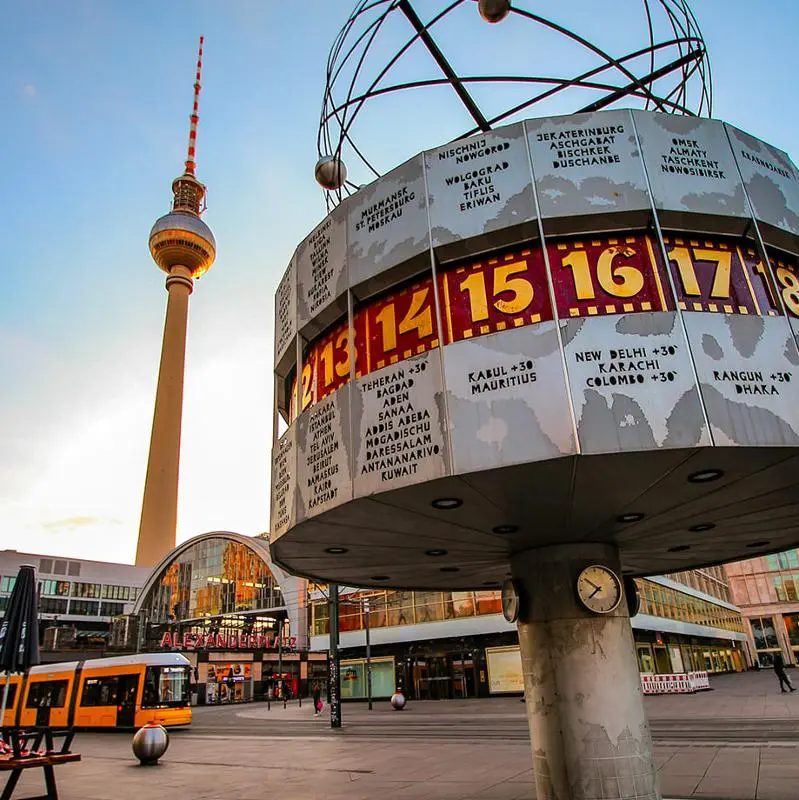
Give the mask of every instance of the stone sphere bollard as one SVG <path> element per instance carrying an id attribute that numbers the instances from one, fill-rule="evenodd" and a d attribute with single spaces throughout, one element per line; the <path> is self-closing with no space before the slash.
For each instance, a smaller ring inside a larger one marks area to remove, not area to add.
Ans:
<path id="1" fill-rule="evenodd" d="M 391 698 L 390 702 L 392 706 L 395 711 L 400 711 L 404 709 L 406 703 L 406 699 L 404 695 L 400 689 L 398 689 Z"/>
<path id="2" fill-rule="evenodd" d="M 139 760 L 142 766 L 157 765 L 159 759 L 167 750 L 169 743 L 169 735 L 164 727 L 156 723 L 148 723 L 137 731 L 133 738 L 132 747 L 134 754 Z"/>

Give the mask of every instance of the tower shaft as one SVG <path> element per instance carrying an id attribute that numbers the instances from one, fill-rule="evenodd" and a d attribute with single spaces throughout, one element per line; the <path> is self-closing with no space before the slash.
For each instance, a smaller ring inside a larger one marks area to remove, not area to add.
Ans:
<path id="1" fill-rule="evenodd" d="M 176 546 L 177 506 L 186 339 L 188 316 L 188 300 L 193 288 L 191 272 L 187 267 L 174 266 L 166 279 L 168 297 L 156 396 L 135 564 L 139 566 L 153 567 Z"/>

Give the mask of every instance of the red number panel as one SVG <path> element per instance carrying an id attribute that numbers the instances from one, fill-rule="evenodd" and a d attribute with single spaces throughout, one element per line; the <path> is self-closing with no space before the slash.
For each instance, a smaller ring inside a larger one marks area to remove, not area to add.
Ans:
<path id="1" fill-rule="evenodd" d="M 366 335 L 368 340 L 368 372 L 372 371 L 408 358 L 439 346 L 439 339 L 436 317 L 432 276 L 399 290 L 384 298 L 372 302 L 365 310 Z"/>
<path id="2" fill-rule="evenodd" d="M 687 311 L 704 311 L 734 314 L 759 314 L 748 271 L 744 269 L 742 256 L 735 242 L 714 238 L 667 235 L 664 240 L 679 307 Z"/>
<path id="3" fill-rule="evenodd" d="M 439 295 L 443 311 L 444 339 L 447 343 L 550 320 L 553 316 L 548 289 L 543 255 L 541 249 L 526 249 L 521 252 L 483 260 L 469 265 L 456 267 L 438 275 Z"/>
<path id="4" fill-rule="evenodd" d="M 669 310 L 673 308 L 668 281 L 656 255 L 652 240 L 647 235 L 634 235 L 576 239 L 549 243 L 547 247 L 559 317 L 564 318 Z"/>

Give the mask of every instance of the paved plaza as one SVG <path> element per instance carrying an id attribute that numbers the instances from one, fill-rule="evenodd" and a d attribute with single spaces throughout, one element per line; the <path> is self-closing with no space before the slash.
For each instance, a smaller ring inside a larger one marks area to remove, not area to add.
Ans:
<path id="1" fill-rule="evenodd" d="M 327 715 L 315 719 L 309 703 L 257 705 L 197 708 L 192 729 L 174 732 L 166 755 L 159 767 L 141 768 L 134 762 L 127 733 L 79 733 L 76 746 L 85 760 L 58 770 L 62 800 L 173 800 L 183 796 L 198 800 L 279 798 L 283 800 L 468 800 L 534 800 L 524 706 L 515 698 L 411 703 L 403 713 L 394 712 L 381 700 L 370 713 L 364 704 L 344 705 L 344 729 L 331 732 Z M 665 798 L 723 798 L 727 800 L 797 800 L 799 796 L 799 693 L 781 695 L 772 672 L 712 677 L 713 691 L 697 695 L 646 698 Z M 39 776 L 25 775 L 20 797 L 40 792 Z"/>

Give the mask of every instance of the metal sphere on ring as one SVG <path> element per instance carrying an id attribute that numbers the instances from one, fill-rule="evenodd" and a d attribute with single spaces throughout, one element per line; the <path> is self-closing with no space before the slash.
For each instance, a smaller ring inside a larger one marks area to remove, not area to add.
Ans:
<path id="1" fill-rule="evenodd" d="M 510 0 L 479 0 L 478 6 L 480 15 L 487 22 L 492 23 L 497 23 L 505 19 L 510 12 L 511 8 Z"/>
<path id="2" fill-rule="evenodd" d="M 339 157 L 331 155 L 327 155 L 321 157 L 317 162 L 315 169 L 315 178 L 322 188 L 329 191 L 340 189 L 345 184 L 347 176 L 347 170 L 345 165 Z"/>
<path id="3" fill-rule="evenodd" d="M 470 127 L 452 131 L 445 137 L 451 141 L 490 131 L 528 116 L 545 116 L 553 111 L 590 112 L 623 105 L 690 116 L 712 116 L 712 80 L 706 45 L 695 16 L 685 0 L 628 0 L 631 18 L 637 13 L 646 33 L 620 50 L 611 38 L 605 44 L 595 30 L 583 30 L 577 19 L 568 19 L 569 5 L 546 17 L 533 0 L 477 0 L 476 15 L 473 0 L 458 0 L 423 4 L 409 0 L 359 0 L 334 41 L 327 60 L 327 77 L 317 139 L 317 179 L 325 190 L 328 210 L 413 153 L 390 153 L 375 144 L 364 131 L 385 131 L 390 123 L 393 142 L 413 141 L 418 132 L 419 115 L 411 113 L 385 118 L 386 103 L 399 93 L 437 92 L 436 99 L 448 104 L 454 95 L 465 111 Z M 491 54 L 491 46 L 502 48 L 502 39 L 492 36 L 481 22 L 530 27 L 530 39 L 545 42 L 558 38 L 565 53 L 576 56 L 536 62 L 537 55 L 551 52 L 549 47 L 530 47 L 524 55 L 531 62 L 520 71 L 517 58 L 506 66 L 502 64 L 503 49 Z M 451 51 L 441 43 L 487 37 L 479 59 Z M 318 168 L 334 157 L 349 163 L 349 176 Z M 556 72 L 573 62 L 584 65 L 581 72 Z M 423 52 L 417 63 L 430 65 L 426 71 L 405 69 Z M 478 28 L 467 37 L 462 34 L 476 17 Z M 389 159 L 389 164 L 381 166 L 372 150 Z M 491 106 L 492 98 L 502 98 L 500 107 Z"/>

